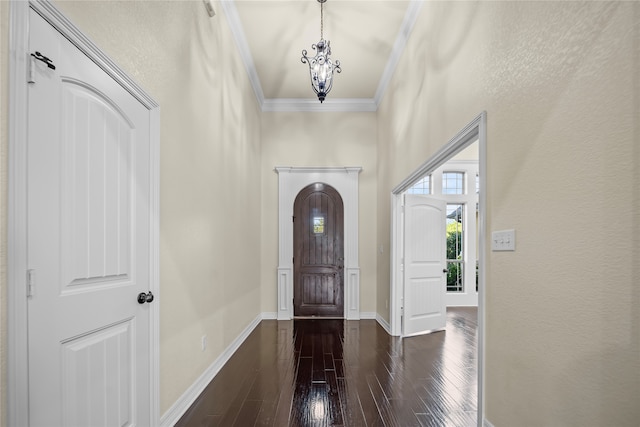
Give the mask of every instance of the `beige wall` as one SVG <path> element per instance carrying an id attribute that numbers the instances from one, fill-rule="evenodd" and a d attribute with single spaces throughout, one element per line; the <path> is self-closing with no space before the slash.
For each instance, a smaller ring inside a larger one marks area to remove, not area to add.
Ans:
<path id="1" fill-rule="evenodd" d="M 488 113 L 487 173 L 488 231 L 515 227 L 518 247 L 514 253 L 488 252 L 486 303 L 486 417 L 496 426 L 637 426 L 640 419 L 640 336 L 639 235 L 640 202 L 639 149 L 640 3 L 543 2 L 426 2 L 379 112 L 378 226 L 379 244 L 388 245 L 388 192 L 484 109 Z M 378 311 L 388 317 L 380 298 L 389 293 L 387 261 L 382 259 L 378 271 Z"/>
<path id="2" fill-rule="evenodd" d="M 375 312 L 376 304 L 376 186 L 376 113 L 262 113 L 262 262 L 262 312 L 276 312 L 278 252 L 278 175 L 273 169 L 277 166 L 361 166 L 363 169 L 359 176 L 359 259 L 361 272 L 360 283 L 360 312 Z"/>
<path id="3" fill-rule="evenodd" d="M 218 15 L 210 20 L 201 1 L 133 2 L 61 2 L 56 4 L 68 17 L 142 86 L 161 106 L 160 310 L 161 414 L 165 412 L 260 312 L 259 242 L 260 234 L 260 124 L 257 104 L 221 7 L 216 8 Z M 201 336 L 208 336 L 208 350 L 201 352 Z M 246 268 L 246 261 L 255 263 L 255 268 Z"/>

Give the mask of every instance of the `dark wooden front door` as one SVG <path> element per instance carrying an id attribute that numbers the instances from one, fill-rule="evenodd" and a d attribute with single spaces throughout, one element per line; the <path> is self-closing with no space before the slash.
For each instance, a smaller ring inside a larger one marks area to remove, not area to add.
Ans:
<path id="1" fill-rule="evenodd" d="M 333 187 L 319 182 L 306 187 L 298 194 L 294 203 L 294 316 L 343 317 L 343 277 L 344 256 L 343 247 L 343 204 L 341 196 Z"/>

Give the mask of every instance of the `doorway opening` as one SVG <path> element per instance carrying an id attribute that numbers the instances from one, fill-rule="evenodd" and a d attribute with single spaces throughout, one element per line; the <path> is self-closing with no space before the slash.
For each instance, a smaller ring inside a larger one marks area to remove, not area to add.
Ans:
<path id="1" fill-rule="evenodd" d="M 485 288 L 486 190 L 486 112 L 482 112 L 438 151 L 392 190 L 392 200 L 391 273 L 390 302 L 390 323 L 392 335 L 403 336 L 404 284 L 404 269 L 402 253 L 404 245 L 403 203 L 404 193 L 471 145 L 477 142 L 478 150 L 478 173 L 477 184 L 478 188 L 477 203 L 477 268 L 478 342 L 478 382 L 477 406 L 478 410 L 478 425 L 481 426 L 484 418 L 484 403 L 483 399 L 484 381 L 484 310 Z M 451 212 L 455 220 L 455 209 Z"/>
<path id="2" fill-rule="evenodd" d="M 404 195 L 416 195 L 443 200 L 446 204 L 446 272 L 446 284 L 445 307 L 476 307 L 478 303 L 478 247 L 479 173 L 478 167 L 479 159 L 478 142 L 476 141 L 432 172 L 425 175 L 415 184 L 405 191 Z"/>

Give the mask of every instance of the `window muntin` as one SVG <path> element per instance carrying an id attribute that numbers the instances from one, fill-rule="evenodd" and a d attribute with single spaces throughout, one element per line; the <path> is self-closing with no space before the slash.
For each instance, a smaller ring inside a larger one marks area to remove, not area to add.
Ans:
<path id="1" fill-rule="evenodd" d="M 408 194 L 431 194 L 431 175 L 426 175 L 417 182 L 411 187 L 407 191 Z"/>
<path id="2" fill-rule="evenodd" d="M 464 172 L 442 172 L 442 194 L 457 194 L 459 195 L 464 194 Z"/>

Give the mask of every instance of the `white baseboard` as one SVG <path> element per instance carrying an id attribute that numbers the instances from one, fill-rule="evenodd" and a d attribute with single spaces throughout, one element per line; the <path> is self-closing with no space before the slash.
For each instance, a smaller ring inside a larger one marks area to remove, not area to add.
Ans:
<path id="1" fill-rule="evenodd" d="M 263 312 L 261 315 L 261 319 L 264 320 L 277 320 L 277 312 Z"/>
<path id="2" fill-rule="evenodd" d="M 202 374 L 165 413 L 160 420 L 160 427 L 172 427 L 184 414 L 204 390 L 211 381 L 260 322 L 266 313 L 257 316 L 240 334 L 227 348 Z"/>
<path id="3" fill-rule="evenodd" d="M 360 312 L 359 318 L 362 319 L 371 320 L 376 319 L 380 316 L 375 312 Z M 262 313 L 261 314 L 261 319 L 264 320 L 278 320 L 278 314 L 275 312 L 264 312 Z M 349 320 L 346 318 L 345 316 L 345 320 Z"/>
<path id="4" fill-rule="evenodd" d="M 391 333 L 391 328 L 389 324 L 383 317 L 378 314 L 377 313 L 375 318 L 379 325 L 382 326 L 389 335 L 393 335 Z"/>

